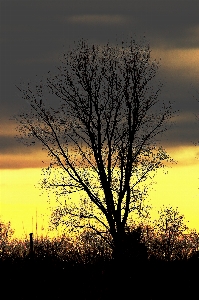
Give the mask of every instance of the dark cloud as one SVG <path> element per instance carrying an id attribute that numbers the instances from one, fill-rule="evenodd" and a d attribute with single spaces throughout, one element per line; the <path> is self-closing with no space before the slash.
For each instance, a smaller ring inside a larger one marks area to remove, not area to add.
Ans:
<path id="1" fill-rule="evenodd" d="M 36 151 L 41 149 L 41 145 L 39 145 L 39 142 L 37 145 L 33 147 L 29 147 L 18 141 L 17 140 L 15 137 L 16 136 L 0 136 L 0 155 L 6 155 L 4 154 L 13 155 L 19 155 L 30 154 L 36 152 Z"/>
<path id="2" fill-rule="evenodd" d="M 46 75 L 49 70 L 54 70 L 59 61 L 63 52 L 67 50 L 69 45 L 73 46 L 73 42 L 83 37 L 95 43 L 115 42 L 117 37 L 118 42 L 131 36 L 140 39 L 145 35 L 151 46 L 152 51 L 157 58 L 162 57 L 162 66 L 160 70 L 160 78 L 164 85 L 160 97 L 166 101 L 174 102 L 174 110 L 178 110 L 181 115 L 186 113 L 193 114 L 199 109 L 199 105 L 193 97 L 196 93 L 199 77 L 199 59 L 193 60 L 192 55 L 197 56 L 199 52 L 199 20 L 198 16 L 199 6 L 198 0 L 150 0 L 112 0 L 99 1 L 95 0 L 47 1 L 31 1 L 12 0 L 0 2 L 0 45 L 1 51 L 0 88 L 1 92 L 0 99 L 1 103 L 0 120 L 3 131 L 11 116 L 28 108 L 28 104 L 23 100 L 15 85 L 25 84 L 29 81 L 36 82 L 36 79 Z M 184 119 L 167 133 L 168 144 L 189 144 L 192 138 L 195 142 L 197 135 L 197 127 L 193 121 Z M 1 153 L 24 152 L 24 146 L 19 146 L 15 140 L 1 132 L 0 149 Z"/>
<path id="3" fill-rule="evenodd" d="M 193 116 L 193 120 L 187 119 L 182 120 L 181 122 L 177 122 L 173 124 L 163 136 L 161 139 L 161 142 L 165 148 L 170 147 L 188 146 L 192 146 L 199 142 L 199 122 L 197 123 L 194 118 L 194 114 Z"/>

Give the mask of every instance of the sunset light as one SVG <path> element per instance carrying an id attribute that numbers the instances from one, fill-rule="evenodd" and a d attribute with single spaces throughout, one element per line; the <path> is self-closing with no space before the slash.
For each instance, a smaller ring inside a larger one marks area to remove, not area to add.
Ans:
<path id="1" fill-rule="evenodd" d="M 198 297 L 199 241 L 199 16 L 199 0 L 130 0 L 84 1 L 80 0 L 34 1 L 0 1 L 0 204 L 0 260 L 1 288 L 0 299 L 32 299 L 63 299 L 70 298 L 87 300 L 124 299 L 155 300 L 194 299 Z"/>
<path id="2" fill-rule="evenodd" d="M 27 168 L 27 164 L 31 164 L 31 160 L 26 161 L 26 169 L 22 163 L 23 168 L 9 169 L 1 169 L 0 173 L 1 179 L 1 218 L 7 222 L 11 220 L 11 225 L 15 232 L 14 236 L 21 237 L 32 232 L 36 233 L 36 221 L 37 223 L 37 235 L 45 235 L 56 236 L 58 232 L 54 231 L 52 232 L 48 231 L 50 215 L 50 206 L 56 206 L 55 196 L 51 195 L 51 203 L 48 202 L 48 193 L 40 189 L 39 182 L 42 178 L 41 169 L 43 164 L 38 162 L 40 158 L 38 155 L 38 161 L 34 160 L 41 168 L 34 168 Z M 147 204 L 152 206 L 151 215 L 152 220 L 156 218 L 158 211 L 163 205 L 168 206 L 178 207 L 181 213 L 184 214 L 189 228 L 199 230 L 199 220 L 198 216 L 199 208 L 199 202 L 197 201 L 199 194 L 199 181 L 198 170 L 199 166 L 198 155 L 198 147 L 193 146 L 188 148 L 183 147 L 167 149 L 171 156 L 176 162 L 163 170 L 159 170 L 154 178 L 154 183 L 150 185 L 149 194 L 145 201 Z M 78 200 L 78 196 L 75 192 L 73 198 Z M 16 156 L 13 156 L 13 161 L 15 165 Z"/>

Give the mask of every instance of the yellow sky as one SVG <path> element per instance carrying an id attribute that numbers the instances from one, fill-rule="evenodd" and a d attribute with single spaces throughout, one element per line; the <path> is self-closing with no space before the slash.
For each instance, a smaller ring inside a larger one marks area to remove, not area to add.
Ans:
<path id="1" fill-rule="evenodd" d="M 1 191 L 0 198 L 0 216 L 2 220 L 6 222 L 11 221 L 12 228 L 15 229 L 15 237 L 22 237 L 32 232 L 36 235 L 36 218 L 37 220 L 38 235 L 47 235 L 47 224 L 50 214 L 49 205 L 47 201 L 47 193 L 42 195 L 38 187 L 38 182 L 41 178 L 41 168 L 25 168 L 23 169 L 0 169 L 0 176 Z M 152 188 L 149 193 L 149 203 L 154 207 L 151 213 L 152 219 L 157 218 L 157 212 L 163 205 L 167 206 L 178 207 L 180 212 L 184 214 L 190 228 L 194 228 L 199 232 L 199 177 L 198 173 L 199 167 L 199 160 L 197 159 L 198 147 L 181 147 L 167 149 L 170 154 L 178 163 L 168 168 L 168 174 L 165 175 L 162 170 L 159 170 L 155 178 L 156 183 L 151 186 Z M 75 197 L 79 196 L 75 192 Z"/>

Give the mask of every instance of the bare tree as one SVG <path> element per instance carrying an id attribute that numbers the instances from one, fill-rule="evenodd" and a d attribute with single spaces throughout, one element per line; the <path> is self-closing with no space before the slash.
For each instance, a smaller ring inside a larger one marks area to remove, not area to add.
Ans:
<path id="1" fill-rule="evenodd" d="M 175 209 L 171 207 L 163 207 L 159 212 L 159 218 L 154 223 L 154 231 L 152 235 L 148 238 L 148 242 L 149 252 L 156 257 L 164 260 L 169 261 L 178 259 L 187 258 L 190 252 L 190 251 L 194 250 L 194 245 L 192 241 L 193 239 L 193 233 L 185 234 L 188 228 L 185 224 L 184 215 L 180 214 L 177 208 Z"/>
<path id="2" fill-rule="evenodd" d="M 131 212 L 139 209 L 147 192 L 147 187 L 143 188 L 143 183 L 157 168 L 162 167 L 169 157 L 163 148 L 157 146 L 156 136 L 165 130 L 165 125 L 171 114 L 171 106 L 161 102 L 158 98 L 161 85 L 157 85 L 156 89 L 153 88 L 153 82 L 159 66 L 158 62 L 152 61 L 150 55 L 151 51 L 148 45 L 141 45 L 132 40 L 128 43 L 114 46 L 108 44 L 104 46 L 90 45 L 83 40 L 73 49 L 66 53 L 56 75 L 48 75 L 46 81 L 42 81 L 32 89 L 29 83 L 27 88 L 17 87 L 22 93 L 24 99 L 30 103 L 31 112 L 19 114 L 16 118 L 20 123 L 18 130 L 24 142 L 35 143 L 35 140 L 39 140 L 48 153 L 51 160 L 49 168 L 45 169 L 42 187 L 55 192 L 59 204 L 52 216 L 54 226 L 67 221 L 64 217 L 69 214 L 74 226 L 87 226 L 103 237 L 103 233 L 109 233 L 112 238 L 111 245 L 114 251 L 114 258 L 121 258 L 123 251 L 123 243 L 127 222 Z M 79 203 L 72 203 L 71 193 L 82 192 Z M 54 108 L 50 103 L 48 96 L 54 97 Z M 46 86 L 49 94 L 45 100 L 44 96 Z M 64 197 L 63 203 L 60 196 Z"/>

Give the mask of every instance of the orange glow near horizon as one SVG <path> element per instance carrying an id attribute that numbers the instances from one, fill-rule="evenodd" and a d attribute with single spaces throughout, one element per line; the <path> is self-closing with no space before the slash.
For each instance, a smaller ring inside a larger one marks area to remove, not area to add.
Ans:
<path id="1" fill-rule="evenodd" d="M 53 235 L 57 235 L 57 232 L 48 233 L 48 222 L 50 215 L 50 211 L 46 192 L 43 195 L 39 187 L 38 182 L 41 178 L 41 168 L 21 168 L 19 169 L 0 169 L 0 182 L 1 186 L 0 203 L 0 219 L 4 222 L 11 222 L 11 228 L 15 230 L 14 237 L 21 238 L 28 236 L 31 231 L 39 236 Z M 153 180 L 157 182 L 150 187 L 148 200 L 146 199 L 153 208 L 151 212 L 152 219 L 157 218 L 157 211 L 163 206 L 171 206 L 174 208 L 178 207 L 180 212 L 185 215 L 185 221 L 189 221 L 188 225 L 190 229 L 195 229 L 199 232 L 199 180 L 198 176 L 199 162 L 196 158 L 198 151 L 198 147 L 184 147 L 172 148 L 168 150 L 172 158 L 179 162 L 166 169 L 169 174 L 164 174 L 162 170 L 158 170 L 157 174 Z M 74 201 L 79 196 L 74 193 Z M 52 202 L 54 201 L 52 194 Z M 37 225 L 37 233 L 36 230 L 36 223 Z"/>

